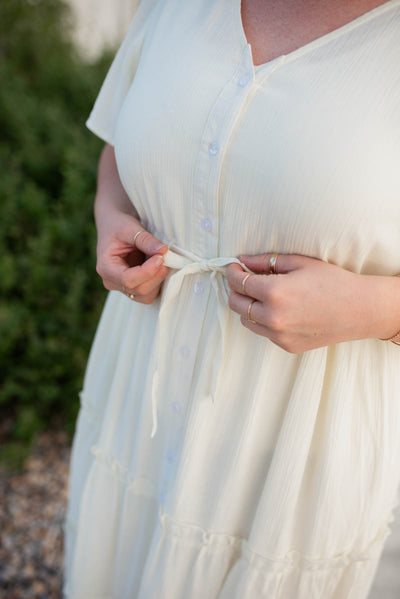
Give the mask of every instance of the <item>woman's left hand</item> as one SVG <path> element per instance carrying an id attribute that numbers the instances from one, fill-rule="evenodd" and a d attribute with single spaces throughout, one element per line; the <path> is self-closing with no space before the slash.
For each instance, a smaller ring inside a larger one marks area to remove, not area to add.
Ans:
<path id="1" fill-rule="evenodd" d="M 385 279 L 394 279 L 395 277 L 368 276 L 356 274 L 320 260 L 300 255 L 287 255 L 279 254 L 276 263 L 276 274 L 269 274 L 270 269 L 269 264 L 272 254 L 264 254 L 256 256 L 241 256 L 240 260 L 255 274 L 248 277 L 243 291 L 242 282 L 247 273 L 237 264 L 231 264 L 227 270 L 227 278 L 231 291 L 228 304 L 232 310 L 240 315 L 242 324 L 255 333 L 267 337 L 280 347 L 291 353 L 298 353 L 343 341 L 373 337 L 392 336 L 395 325 L 392 320 L 382 322 L 377 311 L 376 303 L 382 293 L 382 284 Z"/>

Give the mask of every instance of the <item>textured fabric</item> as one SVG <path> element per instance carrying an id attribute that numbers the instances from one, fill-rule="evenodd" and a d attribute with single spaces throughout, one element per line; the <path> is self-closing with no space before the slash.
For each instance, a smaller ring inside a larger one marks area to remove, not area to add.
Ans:
<path id="1" fill-rule="evenodd" d="M 226 266 L 240 255 L 272 251 L 310 255 L 359 273 L 393 275 L 400 271 L 400 0 L 393 0 L 289 54 L 255 68 L 242 25 L 239 0 L 142 0 L 95 104 L 87 126 L 114 146 L 121 179 L 145 227 L 171 247 L 165 261 L 171 267 L 160 298 L 150 306 L 135 303 L 116 291 L 109 294 L 88 363 L 73 450 L 67 528 L 66 597 L 74 599 L 365 599 L 386 537 L 400 477 L 400 354 L 397 346 L 374 339 L 342 343 L 293 356 L 243 327 L 227 304 Z"/>

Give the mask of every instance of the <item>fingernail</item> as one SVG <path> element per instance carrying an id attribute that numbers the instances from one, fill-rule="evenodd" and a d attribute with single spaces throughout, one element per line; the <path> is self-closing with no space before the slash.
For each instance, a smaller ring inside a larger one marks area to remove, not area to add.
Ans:
<path id="1" fill-rule="evenodd" d="M 158 256 L 154 259 L 155 265 L 159 267 L 159 266 L 163 265 L 164 261 L 163 257 L 162 256 Z"/>
<path id="2" fill-rule="evenodd" d="M 155 242 L 152 247 L 152 250 L 157 251 L 161 249 L 163 246 L 164 248 L 164 244 L 160 242 Z"/>

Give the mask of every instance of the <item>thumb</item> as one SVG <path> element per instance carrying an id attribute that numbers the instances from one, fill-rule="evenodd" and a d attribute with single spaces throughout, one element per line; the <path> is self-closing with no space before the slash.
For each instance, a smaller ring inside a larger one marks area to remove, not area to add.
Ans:
<path id="1" fill-rule="evenodd" d="M 146 255 L 151 256 L 155 254 L 164 254 L 168 251 L 168 246 L 160 241 L 149 232 L 144 229 L 140 227 L 134 232 L 131 238 L 131 244 L 136 248 Z"/>

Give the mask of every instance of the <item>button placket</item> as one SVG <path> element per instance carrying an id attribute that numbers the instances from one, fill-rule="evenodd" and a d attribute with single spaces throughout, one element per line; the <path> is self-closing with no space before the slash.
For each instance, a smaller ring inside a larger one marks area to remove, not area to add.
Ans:
<path id="1" fill-rule="evenodd" d="M 251 79 L 251 75 L 249 73 L 245 73 L 244 75 L 239 78 L 238 82 L 238 86 L 243 88 L 247 86 Z"/>
<path id="2" fill-rule="evenodd" d="M 214 141 L 209 144 L 209 149 L 208 149 L 210 157 L 211 156 L 216 156 L 219 152 L 219 146 L 217 142 Z"/>
<path id="3" fill-rule="evenodd" d="M 165 456 L 168 463 L 170 464 L 174 463 L 174 462 L 176 458 L 176 452 L 172 450 L 168 450 Z"/>
<path id="4" fill-rule="evenodd" d="M 201 222 L 201 227 L 203 230 L 207 232 L 211 232 L 212 230 L 212 221 L 208 218 L 204 218 Z"/>
<path id="5" fill-rule="evenodd" d="M 204 286 L 201 282 L 197 281 L 199 282 L 195 282 L 193 286 L 193 291 L 196 295 L 200 295 L 204 293 Z"/>
<path id="6" fill-rule="evenodd" d="M 203 132 L 202 142 L 197 161 L 194 188 L 200 228 L 196 237 L 196 252 L 200 255 L 219 256 L 219 192 L 220 180 L 224 159 L 228 146 L 229 138 L 245 101 L 252 88 L 251 84 L 254 78 L 254 67 L 252 61 L 251 54 L 246 47 L 242 54 L 241 61 L 219 94 L 211 110 Z M 204 226 L 205 220 L 211 223 L 211 229 Z"/>
<path id="7" fill-rule="evenodd" d="M 161 483 L 159 489 L 159 499 L 161 503 L 165 502 L 169 489 L 173 483 L 179 463 L 181 448 L 182 431 L 191 403 L 191 398 L 190 394 L 195 366 L 196 352 L 191 351 L 191 347 L 197 347 L 202 327 L 202 318 L 191 318 L 191 313 L 200 314 L 205 312 L 211 287 L 208 273 L 197 274 L 193 279 L 187 278 L 187 284 L 191 286 L 190 301 L 184 312 L 188 315 L 188 319 L 183 319 L 174 339 L 175 352 L 174 359 L 174 371 L 169 378 L 168 385 L 168 391 L 165 396 L 173 399 L 159 407 L 162 412 L 161 418 L 165 423 L 166 436 L 165 440 L 164 461 L 161 476 Z"/>
<path id="8" fill-rule="evenodd" d="M 172 409 L 175 414 L 180 414 L 182 411 L 182 403 L 179 401 L 173 401 L 171 405 Z"/>
<path id="9" fill-rule="evenodd" d="M 219 256 L 219 186 L 224 157 L 232 131 L 241 109 L 252 87 L 250 83 L 254 76 L 254 68 L 248 54 L 244 53 L 242 63 L 225 86 L 211 111 L 204 130 L 196 168 L 194 191 L 198 212 L 197 230 L 195 247 L 199 256 Z M 168 490 L 177 471 L 181 449 L 179 432 L 183 427 L 190 401 L 189 395 L 193 379 L 196 352 L 189 351 L 189 345 L 197 348 L 200 338 L 203 320 L 201 315 L 205 313 L 210 289 L 210 272 L 196 276 L 192 282 L 192 292 L 190 302 L 190 313 L 197 316 L 190 321 L 190 340 L 187 331 L 187 322 L 183 322 L 175 340 L 175 345 L 179 350 L 179 363 L 180 371 L 171 377 L 168 396 L 174 399 L 168 406 L 163 406 L 164 415 L 167 428 L 167 438 L 164 465 L 159 492 L 160 501 L 165 501 Z"/>
<path id="10" fill-rule="evenodd" d="M 180 356 L 185 359 L 187 359 L 190 355 L 191 351 L 189 346 L 187 345 L 182 345 L 179 350 Z"/>

